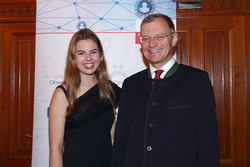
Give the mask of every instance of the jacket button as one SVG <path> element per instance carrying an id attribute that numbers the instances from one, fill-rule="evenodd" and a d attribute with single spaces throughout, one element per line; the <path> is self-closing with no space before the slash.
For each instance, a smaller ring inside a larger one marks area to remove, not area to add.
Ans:
<path id="1" fill-rule="evenodd" d="M 150 128 L 154 128 L 156 125 L 153 123 L 149 123 L 149 126 Z"/>
<path id="2" fill-rule="evenodd" d="M 153 106 L 156 106 L 156 102 L 154 100 L 152 103 Z"/>
<path id="3" fill-rule="evenodd" d="M 151 146 L 147 146 L 147 151 L 149 151 L 149 153 L 152 149 L 152 147 Z"/>

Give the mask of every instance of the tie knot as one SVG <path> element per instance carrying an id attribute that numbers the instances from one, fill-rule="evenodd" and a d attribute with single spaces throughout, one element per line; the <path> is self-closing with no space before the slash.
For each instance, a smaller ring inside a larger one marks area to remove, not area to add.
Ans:
<path id="1" fill-rule="evenodd" d="M 160 75 L 162 74 L 163 70 L 156 70 L 155 73 L 155 78 L 153 79 L 160 79 Z"/>

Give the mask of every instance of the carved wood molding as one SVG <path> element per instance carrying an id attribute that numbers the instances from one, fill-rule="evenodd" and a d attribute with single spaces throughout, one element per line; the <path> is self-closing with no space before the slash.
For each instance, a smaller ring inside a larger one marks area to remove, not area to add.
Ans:
<path id="1" fill-rule="evenodd" d="M 35 21 L 36 13 L 36 4 L 34 3 L 35 4 L 31 3 L 33 4 L 0 4 L 0 21 Z"/>
<path id="2" fill-rule="evenodd" d="M 229 11 L 233 10 L 233 11 L 237 10 L 241 10 L 242 8 L 242 0 L 222 0 L 224 1 L 220 0 L 202 0 L 203 8 L 206 10 L 231 10 Z"/>
<path id="3" fill-rule="evenodd" d="M 224 14 L 231 13 L 229 14 L 235 13 L 239 13 L 243 12 L 243 0 L 201 0 L 202 4 L 202 8 L 200 9 L 183 10 L 179 9 L 178 8 L 177 13 L 181 14 L 188 13 L 208 14 L 212 14 L 217 13 L 215 14 L 222 13 L 226 13 Z M 186 1 L 184 0 L 177 0 L 180 1 Z"/>

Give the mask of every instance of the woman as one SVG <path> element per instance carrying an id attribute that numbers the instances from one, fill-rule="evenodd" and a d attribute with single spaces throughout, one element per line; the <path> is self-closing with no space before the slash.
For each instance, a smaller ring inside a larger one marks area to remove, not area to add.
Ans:
<path id="1" fill-rule="evenodd" d="M 99 38 L 90 30 L 87 28 L 80 30 L 73 35 L 68 50 L 64 80 L 62 85 L 58 86 L 54 93 L 50 103 L 49 122 L 50 163 L 50 167 L 103 167 L 109 167 L 111 157 L 112 141 L 111 137 L 114 127 L 114 109 L 120 93 L 120 88 L 109 80 L 105 62 L 103 49 Z"/>

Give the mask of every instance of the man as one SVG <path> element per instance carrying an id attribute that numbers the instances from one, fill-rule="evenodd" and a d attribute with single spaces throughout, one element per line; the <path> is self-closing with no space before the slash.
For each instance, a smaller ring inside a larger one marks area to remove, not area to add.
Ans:
<path id="1" fill-rule="evenodd" d="M 125 80 L 123 85 L 118 116 L 113 148 L 112 167 L 219 167 L 219 148 L 217 130 L 217 123 L 215 115 L 215 104 L 213 90 L 207 72 L 183 65 L 176 62 L 173 57 L 173 48 L 176 45 L 178 38 L 173 22 L 169 17 L 161 14 L 153 14 L 146 17 L 141 24 L 141 44 L 143 53 L 150 63 L 150 68 L 133 75 Z M 164 71 L 156 74 L 154 72 L 160 69 Z M 156 77 L 155 76 L 162 79 L 151 79 Z"/>

